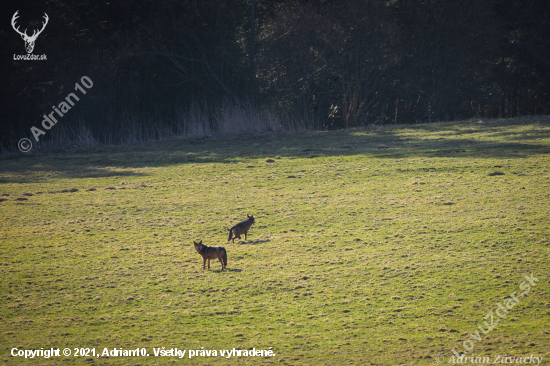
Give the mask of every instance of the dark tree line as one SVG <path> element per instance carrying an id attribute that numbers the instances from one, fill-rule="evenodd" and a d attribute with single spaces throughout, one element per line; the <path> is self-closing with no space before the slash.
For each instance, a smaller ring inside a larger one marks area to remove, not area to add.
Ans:
<path id="1" fill-rule="evenodd" d="M 71 92 L 82 76 L 89 76 L 94 86 L 62 120 L 44 139 L 63 133 L 82 138 L 83 134 L 100 142 L 121 142 L 131 130 L 135 137 L 153 138 L 192 131 L 193 117 L 200 111 L 202 122 L 215 132 L 224 108 L 251 109 L 276 114 L 282 128 L 291 128 L 291 121 L 299 121 L 301 127 L 316 129 L 342 128 L 375 123 L 409 123 L 463 119 L 475 117 L 515 117 L 523 114 L 550 114 L 550 2 L 546 0 L 246 0 L 177 0 L 100 2 L 87 0 L 28 1 L 4 6 L 0 31 L 1 42 L 0 65 L 2 71 L 0 148 L 11 151 L 21 137 L 29 137 L 30 126 L 40 126 L 44 114 L 49 113 Z M 22 38 L 11 28 L 11 19 L 17 9 L 22 30 L 38 28 L 47 12 L 50 22 L 36 41 L 34 55 L 47 54 L 47 61 L 14 60 L 14 55 L 26 54 Z M 187 115 L 184 127 L 176 121 Z"/>

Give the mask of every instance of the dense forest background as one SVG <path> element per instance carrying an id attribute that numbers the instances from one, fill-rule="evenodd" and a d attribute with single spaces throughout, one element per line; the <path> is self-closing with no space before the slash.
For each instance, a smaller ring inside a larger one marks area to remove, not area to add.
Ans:
<path id="1" fill-rule="evenodd" d="M 373 124 L 430 122 L 482 117 L 511 117 L 528 114 L 549 114 L 550 107 L 550 1 L 546 0 L 301 0 L 164 0 L 152 1 L 30 0 L 4 5 L 0 25 L 2 87 L 1 94 L 0 151 L 13 151 L 21 137 L 32 138 L 31 126 L 41 127 L 42 119 L 72 91 L 84 75 L 93 80 L 93 86 L 41 140 L 41 144 L 69 144 L 123 143 L 176 135 L 201 136 L 218 133 L 258 132 L 285 129 L 331 129 Z M 33 55 L 47 54 L 47 61 L 14 60 L 14 55 L 26 55 L 23 39 L 11 28 L 11 19 L 17 9 L 19 29 L 39 29 L 45 12 L 49 17 L 49 23 L 37 39 Z"/>

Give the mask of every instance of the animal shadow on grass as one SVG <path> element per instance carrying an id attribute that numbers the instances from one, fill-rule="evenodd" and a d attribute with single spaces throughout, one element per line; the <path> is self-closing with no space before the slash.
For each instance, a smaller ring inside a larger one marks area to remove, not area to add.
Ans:
<path id="1" fill-rule="evenodd" d="M 212 270 L 211 273 L 221 273 L 229 271 L 230 272 L 241 272 L 244 270 L 240 269 L 224 267 L 226 268 L 223 270 Z"/>
<path id="2" fill-rule="evenodd" d="M 239 244 L 244 245 L 255 245 L 269 242 L 272 240 L 268 239 L 263 239 L 265 240 L 244 241 L 239 243 Z"/>

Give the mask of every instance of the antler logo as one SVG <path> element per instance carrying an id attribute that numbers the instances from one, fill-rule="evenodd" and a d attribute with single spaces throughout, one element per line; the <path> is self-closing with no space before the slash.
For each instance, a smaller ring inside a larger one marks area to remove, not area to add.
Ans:
<path id="1" fill-rule="evenodd" d="M 43 31 L 47 24 L 49 19 L 46 12 L 44 16 L 45 22 L 43 22 L 42 29 L 38 31 L 34 29 L 32 36 L 28 36 L 26 32 L 27 30 L 26 28 L 24 32 L 19 31 L 19 27 L 16 27 L 15 23 L 18 16 L 18 11 L 16 11 L 11 20 L 11 24 L 14 30 L 19 34 L 20 34 L 25 43 L 25 47 L 28 54 L 32 53 L 34 49 L 36 39 Z"/>

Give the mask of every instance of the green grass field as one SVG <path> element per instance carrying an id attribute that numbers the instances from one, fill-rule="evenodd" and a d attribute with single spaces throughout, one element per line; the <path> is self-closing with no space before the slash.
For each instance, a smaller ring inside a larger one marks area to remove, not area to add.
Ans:
<path id="1" fill-rule="evenodd" d="M 449 360 L 452 347 L 460 354 L 466 345 L 473 345 L 470 355 L 490 356 L 542 356 L 544 366 L 550 361 L 549 231 L 550 183 L 550 117 L 526 117 L 516 119 L 369 128 L 327 132 L 307 132 L 197 141 L 180 139 L 140 145 L 42 153 L 0 158 L 0 320 L 0 359 L 7 364 L 44 364 L 166 365 L 177 364 L 387 365 L 435 365 L 438 354 Z M 96 355 L 104 350 L 145 348 L 150 357 L 59 357 L 26 359 L 10 355 L 13 350 L 95 348 Z M 227 271 L 213 260 L 210 271 L 202 271 L 202 259 L 191 246 L 198 238 L 208 245 L 223 245 L 229 254 Z M 476 329 L 514 292 L 519 302 L 487 333 L 474 340 Z M 251 213 L 257 219 L 246 240 L 226 243 L 229 227 L 245 219 Z M 153 348 L 189 350 L 218 350 L 216 357 L 153 357 Z M 219 357 L 219 350 L 273 349 L 272 357 Z M 522 297 L 520 285 L 528 274 L 540 280 Z"/>

